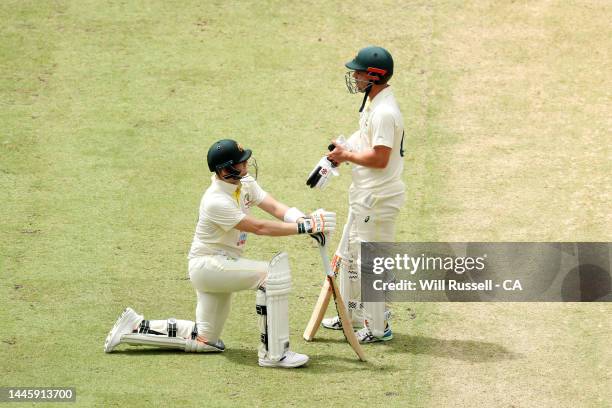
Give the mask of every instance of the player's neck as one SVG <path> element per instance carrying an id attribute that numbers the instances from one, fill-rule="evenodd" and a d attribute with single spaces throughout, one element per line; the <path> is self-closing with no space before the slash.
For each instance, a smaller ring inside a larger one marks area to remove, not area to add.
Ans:
<path id="1" fill-rule="evenodd" d="M 381 85 L 373 85 L 369 94 L 368 97 L 368 98 L 371 102 L 375 97 L 377 95 L 386 88 L 389 87 L 389 84 L 383 84 Z"/>
<path id="2" fill-rule="evenodd" d="M 239 185 L 240 183 L 240 179 L 235 179 L 231 178 L 225 179 L 224 178 L 219 176 L 220 175 L 215 175 L 216 179 L 223 182 L 234 185 Z"/>

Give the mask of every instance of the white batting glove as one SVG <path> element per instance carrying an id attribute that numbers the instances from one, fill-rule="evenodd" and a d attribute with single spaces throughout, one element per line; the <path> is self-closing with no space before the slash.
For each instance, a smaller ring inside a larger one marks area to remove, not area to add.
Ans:
<path id="1" fill-rule="evenodd" d="M 307 185 L 312 188 L 318 188 L 323 189 L 327 185 L 329 181 L 332 176 L 338 176 L 339 174 L 337 169 L 327 157 L 323 157 L 317 164 L 310 174 L 306 182 Z"/>
<path id="2" fill-rule="evenodd" d="M 325 246 L 327 241 L 329 238 L 329 233 L 325 233 L 319 232 L 321 233 L 310 234 L 310 237 L 314 239 L 320 247 L 321 246 Z"/>
<path id="3" fill-rule="evenodd" d="M 325 246 L 328 239 L 330 239 L 332 234 L 333 234 L 333 229 L 329 230 L 329 228 L 327 231 L 310 234 L 310 237 L 314 239 L 320 247 L 321 246 Z M 316 216 L 318 213 L 325 212 L 325 210 L 321 209 L 318 210 L 310 214 L 312 216 Z M 335 213 L 334 215 L 334 222 L 335 220 Z M 335 230 L 335 225 L 334 228 Z"/>
<path id="4" fill-rule="evenodd" d="M 297 226 L 298 234 L 308 233 L 309 234 L 323 233 L 330 234 L 335 230 L 336 222 L 336 213 L 327 211 L 320 209 L 311 214 L 311 215 L 305 218 L 303 222 L 298 222 Z"/>

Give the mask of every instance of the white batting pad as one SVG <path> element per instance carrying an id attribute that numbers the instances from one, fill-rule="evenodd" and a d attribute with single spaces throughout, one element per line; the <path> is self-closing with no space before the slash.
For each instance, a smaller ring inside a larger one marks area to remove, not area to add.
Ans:
<path id="1" fill-rule="evenodd" d="M 136 346 L 149 346 L 179 349 L 184 350 L 185 346 L 185 338 L 169 337 L 162 335 L 156 335 L 135 333 L 133 334 L 126 334 L 121 337 L 121 342 L 124 343 Z"/>
<path id="2" fill-rule="evenodd" d="M 149 346 L 165 348 L 179 349 L 188 352 L 217 352 L 225 350 L 222 342 L 212 345 L 195 340 L 176 337 L 169 337 L 161 335 L 139 334 L 138 333 L 122 335 L 121 342 L 135 346 Z"/>
<path id="3" fill-rule="evenodd" d="M 341 260 L 338 276 L 340 292 L 347 305 L 347 311 L 353 322 L 362 322 L 362 313 L 363 305 L 361 301 L 361 290 L 360 267 L 359 251 L 360 241 L 357 239 L 350 239 L 348 243 L 348 249 L 345 253 L 349 256 Z"/>
<path id="4" fill-rule="evenodd" d="M 153 320 L 149 321 L 149 326 L 150 330 L 166 335 L 169 337 L 178 337 L 189 338 L 193 331 L 195 323 L 192 321 L 171 318 L 166 320 Z"/>
<path id="5" fill-rule="evenodd" d="M 289 348 L 289 327 L 288 304 L 288 295 L 291 289 L 291 276 L 287 253 L 284 252 L 277 255 L 271 260 L 267 279 L 266 283 L 265 292 L 258 290 L 258 295 L 257 302 L 258 306 L 263 306 L 263 301 L 265 297 L 265 315 L 260 315 L 260 329 L 262 332 L 262 340 L 266 340 L 267 358 L 271 360 L 277 361 L 281 359 Z M 263 323 L 265 320 L 265 327 Z"/>

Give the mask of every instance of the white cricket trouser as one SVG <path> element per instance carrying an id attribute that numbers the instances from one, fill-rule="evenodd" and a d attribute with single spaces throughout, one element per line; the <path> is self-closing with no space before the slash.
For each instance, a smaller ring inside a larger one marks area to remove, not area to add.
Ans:
<path id="1" fill-rule="evenodd" d="M 345 299 L 354 322 L 364 319 L 368 320 L 371 329 L 374 335 L 381 336 L 384 332 L 384 318 L 385 304 L 380 302 L 361 302 L 361 282 L 360 278 L 361 260 L 360 242 L 394 242 L 397 217 L 405 201 L 405 193 L 403 183 L 400 183 L 384 192 L 359 189 L 351 185 L 349 192 L 349 202 L 350 210 L 354 215 L 354 220 L 349 233 L 349 253 L 352 259 L 351 266 L 348 271 L 341 271 L 349 275 L 340 277 L 341 293 L 348 298 Z M 361 313 L 362 308 L 365 313 Z"/>
<path id="2" fill-rule="evenodd" d="M 189 276 L 197 295 L 196 320 L 198 335 L 204 337 L 209 342 L 214 342 L 219 339 L 231 307 L 231 299 L 234 292 L 245 290 L 255 290 L 264 284 L 268 273 L 269 263 L 241 258 L 235 259 L 220 255 L 211 255 L 192 258 L 189 262 Z"/>

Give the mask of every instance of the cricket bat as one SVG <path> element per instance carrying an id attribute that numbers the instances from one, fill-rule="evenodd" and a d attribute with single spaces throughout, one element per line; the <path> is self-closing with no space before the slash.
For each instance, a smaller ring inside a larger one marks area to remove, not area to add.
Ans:
<path id="1" fill-rule="evenodd" d="M 304 332 L 303 337 L 306 341 L 312 341 L 317 331 L 320 326 L 325 314 L 332 296 L 332 289 L 326 272 L 326 276 L 316 304 L 314 308 L 310 319 Z M 338 250 L 333 259 L 333 264 L 329 266 L 332 270 L 334 277 L 338 274 L 342 258 L 346 258 L 348 254 L 348 242 L 349 232 L 353 222 L 354 216 L 350 208 L 347 221 L 343 229 L 342 238 L 338 246 Z"/>
<path id="2" fill-rule="evenodd" d="M 326 273 L 326 283 L 327 281 L 334 299 L 340 320 L 342 323 L 342 329 L 345 337 L 361 361 L 366 361 L 365 354 L 354 332 L 351 319 L 349 318 L 346 306 L 341 296 L 339 288 L 336 283 L 335 275 L 331 268 L 326 246 L 320 246 L 319 249 Z M 323 310 L 324 315 L 325 310 Z"/>
<path id="3" fill-rule="evenodd" d="M 326 275 L 320 294 L 310 319 L 304 332 L 303 336 L 306 341 L 311 341 L 316 333 L 326 312 L 330 299 L 333 296 L 342 325 L 345 337 L 361 361 L 366 361 L 364 352 L 354 333 L 351 320 L 348 315 L 346 307 L 335 279 L 339 269 L 342 258 L 346 256 L 348 244 L 348 237 L 353 219 L 353 213 L 349 212 L 348 220 L 344 227 L 342 240 L 339 245 L 339 250 L 334 257 L 334 261 L 330 264 L 326 246 L 319 246 L 322 261 Z"/>

